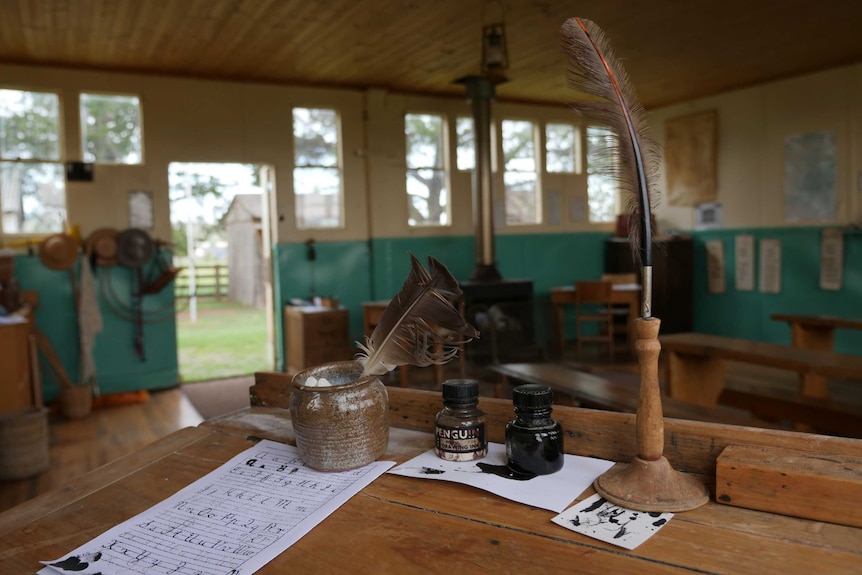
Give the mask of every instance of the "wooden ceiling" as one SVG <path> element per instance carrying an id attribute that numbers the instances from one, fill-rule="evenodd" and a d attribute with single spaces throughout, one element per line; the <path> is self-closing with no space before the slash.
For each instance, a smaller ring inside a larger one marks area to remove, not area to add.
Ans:
<path id="1" fill-rule="evenodd" d="M 862 61 L 862 2 L 849 0 L 506 0 L 500 4 L 483 0 L 0 0 L 0 63 L 59 66 L 230 80 L 360 88 L 377 87 L 398 91 L 459 95 L 464 87 L 453 83 L 459 78 L 479 72 L 482 24 L 498 21 L 503 7 L 508 41 L 509 81 L 497 88 L 498 100 L 555 103 L 570 101 L 574 96 L 564 83 L 564 61 L 559 48 L 559 28 L 568 17 L 579 16 L 593 20 L 604 29 L 626 67 L 645 107 L 651 108 L 783 78 Z"/>

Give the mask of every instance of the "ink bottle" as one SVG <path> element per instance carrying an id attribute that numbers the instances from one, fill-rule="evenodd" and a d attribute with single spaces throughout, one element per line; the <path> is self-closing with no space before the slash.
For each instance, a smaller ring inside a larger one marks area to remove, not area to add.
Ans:
<path id="1" fill-rule="evenodd" d="M 469 461 L 484 458 L 487 453 L 487 443 L 485 429 L 485 414 L 477 408 L 479 389 L 478 381 L 474 379 L 453 379 L 444 381 L 442 388 L 442 395 L 444 407 L 435 417 L 435 452 L 440 458 L 451 461 Z"/>
<path id="2" fill-rule="evenodd" d="M 554 394 L 549 386 L 537 384 L 525 384 L 513 388 L 513 402 L 516 419 L 507 423 L 505 436 L 506 440 L 507 464 L 512 471 L 542 475 L 554 473 L 562 468 L 564 461 L 562 426 L 550 418 Z"/>

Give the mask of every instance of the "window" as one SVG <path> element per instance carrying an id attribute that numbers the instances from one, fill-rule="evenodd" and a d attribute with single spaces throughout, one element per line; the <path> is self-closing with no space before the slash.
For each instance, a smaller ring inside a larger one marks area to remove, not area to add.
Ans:
<path id="1" fill-rule="evenodd" d="M 84 161 L 103 164 L 140 164 L 142 160 L 142 146 L 139 97 L 133 96 L 122 96 L 84 93 L 80 97 L 80 110 L 82 145 Z"/>
<path id="2" fill-rule="evenodd" d="M 440 115 L 424 114 L 406 114 L 405 119 L 406 151 L 406 185 L 409 209 L 408 222 L 409 226 L 440 225 L 448 225 L 450 221 L 450 205 L 445 164 L 445 144 L 444 117 Z"/>
<path id="3" fill-rule="evenodd" d="M 60 108 L 58 94 L 51 93 L 1 89 L 0 94 L 0 209 L 2 213 L 0 220 L 0 231 L 7 234 L 62 232 L 66 218 L 64 168 L 61 162 L 60 141 Z"/>
<path id="4" fill-rule="evenodd" d="M 475 167 L 475 140 L 473 120 L 471 117 L 458 117 L 456 121 L 457 145 L 457 169 L 465 171 L 473 170 Z"/>
<path id="5" fill-rule="evenodd" d="M 506 224 L 511 225 L 532 224 L 541 223 L 541 204 L 537 173 L 535 125 L 531 121 L 502 120 L 502 141 L 504 164 L 504 179 Z"/>
<path id="6" fill-rule="evenodd" d="M 580 142 L 579 133 L 575 126 L 570 124 L 550 123 L 545 127 L 546 143 L 545 147 L 546 159 L 546 171 L 550 173 L 572 173 L 577 174 L 581 173 L 580 156 Z"/>
<path id="7" fill-rule="evenodd" d="M 336 110 L 324 109 L 293 108 L 294 164 L 293 178 L 297 227 L 301 229 L 316 228 L 337 228 L 343 225 L 341 158 L 339 140 L 339 119 Z"/>
<path id="8" fill-rule="evenodd" d="M 605 127 L 589 126 L 586 131 L 587 139 L 587 164 L 589 219 L 592 222 L 613 222 L 619 210 L 619 196 L 617 186 L 613 176 L 614 164 L 618 161 L 613 153 L 614 135 L 610 129 Z"/>

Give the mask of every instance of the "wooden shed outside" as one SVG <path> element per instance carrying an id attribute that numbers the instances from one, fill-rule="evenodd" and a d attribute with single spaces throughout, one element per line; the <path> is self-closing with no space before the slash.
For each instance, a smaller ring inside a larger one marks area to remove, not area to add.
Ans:
<path id="1" fill-rule="evenodd" d="M 222 220 L 226 229 L 228 240 L 228 265 L 229 299 L 248 306 L 264 307 L 264 290 L 262 260 L 262 230 L 261 226 L 262 194 L 236 194 Z"/>

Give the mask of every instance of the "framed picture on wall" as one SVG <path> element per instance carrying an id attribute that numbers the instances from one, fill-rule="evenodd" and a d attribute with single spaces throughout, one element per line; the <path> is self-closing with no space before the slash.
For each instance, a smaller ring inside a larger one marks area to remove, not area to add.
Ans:
<path id="1" fill-rule="evenodd" d="M 683 116 L 667 120 L 665 126 L 665 159 L 669 204 L 675 206 L 694 206 L 716 200 L 716 111 L 712 110 Z"/>

